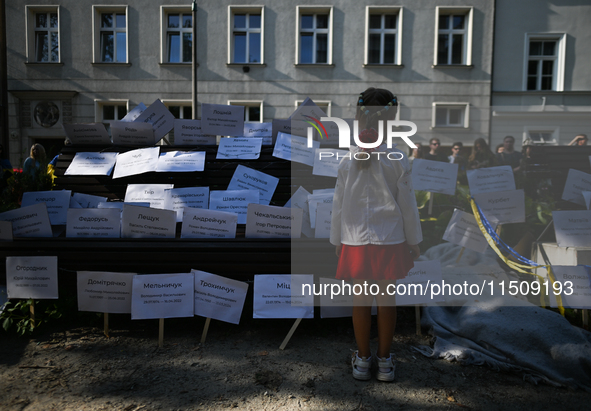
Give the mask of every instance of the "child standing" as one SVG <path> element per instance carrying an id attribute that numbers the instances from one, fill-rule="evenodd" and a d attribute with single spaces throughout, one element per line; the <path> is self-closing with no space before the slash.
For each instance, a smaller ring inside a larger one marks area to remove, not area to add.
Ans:
<path id="1" fill-rule="evenodd" d="M 420 256 L 419 244 L 422 240 L 420 221 L 410 174 L 410 169 L 407 157 L 393 147 L 389 150 L 384 143 L 375 149 L 363 149 L 351 146 L 351 158 L 344 157 L 339 166 L 333 205 L 330 241 L 336 248 L 339 259 L 336 278 L 352 281 L 353 285 L 378 285 L 379 291 L 375 297 L 377 305 L 378 343 L 377 358 L 378 368 L 377 379 L 383 381 L 394 381 L 395 365 L 390 349 L 396 324 L 395 296 L 388 294 L 388 285 L 404 277 L 414 265 L 413 260 Z M 395 118 L 398 105 L 397 99 L 389 90 L 370 88 L 358 96 L 356 119 L 359 125 L 361 143 L 374 143 L 382 132 L 385 137 L 386 122 Z M 361 293 L 353 296 L 353 326 L 358 349 L 352 356 L 353 377 L 360 380 L 370 380 L 372 358 L 370 347 L 371 306 L 375 296 Z"/>

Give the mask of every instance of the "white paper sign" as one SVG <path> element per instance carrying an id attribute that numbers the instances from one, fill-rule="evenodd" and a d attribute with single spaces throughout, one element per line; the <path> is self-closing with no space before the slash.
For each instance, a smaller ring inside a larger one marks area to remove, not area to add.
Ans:
<path id="1" fill-rule="evenodd" d="M 441 285 L 442 281 L 442 273 L 440 263 L 437 259 L 430 261 L 415 261 L 414 266 L 409 272 L 405 278 L 396 281 L 397 292 L 396 301 L 396 306 L 407 305 L 429 304 L 435 302 L 441 302 L 445 300 L 441 295 L 431 299 L 431 288 L 434 283 Z"/>
<path id="2" fill-rule="evenodd" d="M 27 192 L 23 193 L 21 205 L 23 207 L 41 203 L 46 203 L 47 211 L 51 225 L 65 225 L 67 221 L 67 211 L 69 207 L 71 195 L 71 190 L 61 190 L 59 191 L 47 191 Z"/>
<path id="3" fill-rule="evenodd" d="M 582 193 L 585 203 L 587 209 L 590 210 L 591 208 L 591 191 L 583 191 Z"/>
<path id="4" fill-rule="evenodd" d="M 151 124 L 154 131 L 154 140 L 156 143 L 162 139 L 165 135 L 173 129 L 175 118 L 161 101 L 158 99 L 138 116 L 134 121 L 134 122 Z"/>
<path id="5" fill-rule="evenodd" d="M 135 108 L 128 112 L 125 116 L 121 121 L 130 122 L 131 122 L 135 121 L 140 114 L 147 109 L 144 103 L 140 102 Z"/>
<path id="6" fill-rule="evenodd" d="M 553 211 L 552 213 L 556 238 L 557 242 L 560 247 L 591 247 L 591 211 L 587 210 L 577 210 L 575 211 Z"/>
<path id="7" fill-rule="evenodd" d="M 318 203 L 316 208 L 315 231 L 315 238 L 330 238 L 331 223 L 332 209 L 332 203 Z"/>
<path id="8" fill-rule="evenodd" d="M 117 158 L 117 153 L 107 153 L 85 152 L 78 152 L 68 167 L 64 174 L 67 175 L 103 175 L 108 176 L 113 169 Z"/>
<path id="9" fill-rule="evenodd" d="M 259 190 L 216 190 L 210 192 L 209 210 L 223 211 L 235 213 L 238 215 L 238 224 L 246 224 L 247 220 L 247 214 L 248 204 L 252 203 L 259 204 Z"/>
<path id="10" fill-rule="evenodd" d="M 131 314 L 131 319 L 152 319 L 186 317 L 192 317 L 194 314 L 194 282 L 193 273 L 188 274 L 163 274 L 137 275 L 133 277 L 133 284 Z"/>
<path id="11" fill-rule="evenodd" d="M 496 167 L 490 167 L 471 170 L 467 170 L 467 176 L 471 195 L 487 192 L 506 191 L 516 190 L 513 172 L 511 166 L 498 166 Z"/>
<path id="12" fill-rule="evenodd" d="M 67 213 L 67 218 L 66 237 L 87 238 L 119 238 L 121 231 L 121 215 L 119 210 L 115 209 L 86 209 L 69 209 Z"/>
<path id="13" fill-rule="evenodd" d="M 78 310 L 83 311 L 110 313 L 131 313 L 132 289 L 134 273 L 130 273 L 77 271 L 77 288 Z"/>
<path id="14" fill-rule="evenodd" d="M 260 155 L 262 144 L 262 138 L 237 138 L 221 138 L 217 152 L 216 159 L 239 159 L 241 160 L 258 159 Z"/>
<path id="15" fill-rule="evenodd" d="M 246 238 L 300 238 L 301 234 L 302 214 L 302 210 L 297 208 L 289 208 L 272 206 L 268 206 L 257 204 L 249 204 L 245 235 Z"/>
<path id="16" fill-rule="evenodd" d="M 0 241 L 13 241 L 13 234 L 12 223 L 8 221 L 0 221 Z"/>
<path id="17" fill-rule="evenodd" d="M 584 266 L 551 266 L 557 282 L 561 283 L 562 287 L 562 291 L 561 295 L 562 301 L 562 305 L 566 308 L 570 308 L 587 309 L 591 308 L 591 281 L 589 274 Z M 550 297 L 550 305 L 557 308 L 557 302 L 554 294 L 556 289 L 560 290 L 558 285 L 554 286 L 549 280 L 547 288 L 547 292 Z M 546 294 L 546 286 L 542 285 L 541 290 Z"/>
<path id="18" fill-rule="evenodd" d="M 104 197 L 87 194 L 79 193 L 72 193 L 72 199 L 78 203 L 81 208 L 98 208 L 98 204 L 101 202 L 107 202 L 107 197 Z M 69 206 L 71 207 L 72 202 Z"/>
<path id="19" fill-rule="evenodd" d="M 150 146 L 156 143 L 153 129 L 151 124 L 134 121 L 135 122 L 117 121 L 113 121 L 111 124 L 111 133 L 113 141 L 113 144 L 126 145 L 134 145 L 139 146 L 146 145 Z"/>
<path id="20" fill-rule="evenodd" d="M 11 210 L 0 214 L 0 220 L 7 221 L 12 223 L 13 235 L 15 237 L 52 237 L 52 231 L 46 205 L 44 202 L 26 207 L 22 207 L 19 209 Z"/>
<path id="21" fill-rule="evenodd" d="M 128 184 L 127 187 L 124 201 L 127 203 L 136 202 L 148 202 L 152 208 L 164 209 L 171 194 L 167 191 L 173 188 L 173 184 Z"/>
<path id="22" fill-rule="evenodd" d="M 338 166 L 344 156 L 348 154 L 350 151 L 335 149 L 316 149 L 314 157 L 313 169 L 312 174 L 321 176 L 336 177 L 338 176 Z"/>
<path id="23" fill-rule="evenodd" d="M 457 245 L 482 253 L 486 250 L 488 244 L 484 236 L 480 230 L 474 216 L 458 209 L 456 209 L 453 214 L 444 234 L 443 239 Z"/>
<path id="24" fill-rule="evenodd" d="M 277 138 L 272 156 L 291 161 L 305 164 L 313 167 L 314 163 L 314 157 L 315 149 L 319 148 L 320 143 L 317 141 L 313 141 L 311 149 L 307 147 L 307 138 L 289 135 L 279 132 Z"/>
<path id="25" fill-rule="evenodd" d="M 134 206 L 125 204 L 123 208 L 122 217 L 122 238 L 175 238 L 176 224 L 176 212 L 169 210 L 165 210 Z"/>
<path id="26" fill-rule="evenodd" d="M 488 221 L 495 224 L 518 223 L 525 222 L 525 197 L 523 189 L 518 189 L 520 190 L 474 194 L 474 199 L 483 212 Z"/>
<path id="27" fill-rule="evenodd" d="M 192 270 L 195 282 L 195 293 L 194 314 L 200 316 L 234 324 L 239 324 L 248 288 L 247 283 L 230 279 L 206 272 L 196 270 Z"/>
<path id="28" fill-rule="evenodd" d="M 155 171 L 156 171 L 160 148 L 158 147 L 153 147 L 149 148 L 146 148 L 134 150 L 124 153 L 118 153 L 115 168 L 113 174 L 113 179 Z"/>
<path id="29" fill-rule="evenodd" d="M 207 135 L 202 132 L 201 125 L 201 120 L 193 120 L 175 119 L 174 126 L 174 145 L 178 146 L 181 145 L 185 146 L 206 145 L 216 145 L 216 135 Z"/>
<path id="30" fill-rule="evenodd" d="M 329 204 L 332 206 L 334 195 L 331 193 L 324 194 L 313 194 L 308 196 L 308 202 L 310 217 L 311 227 L 315 230 L 316 224 L 317 208 L 319 204 Z"/>
<path id="31" fill-rule="evenodd" d="M 574 169 L 569 169 L 568 174 L 562 195 L 562 199 L 578 204 L 587 206 L 587 204 L 583 195 L 583 191 L 591 191 L 591 175 L 587 173 Z"/>
<path id="32" fill-rule="evenodd" d="M 285 206 L 285 207 L 298 208 L 302 210 L 302 233 L 307 237 L 314 238 L 314 231 L 311 227 L 308 199 L 310 193 L 302 187 L 300 186 L 293 195 Z"/>
<path id="33" fill-rule="evenodd" d="M 254 280 L 253 311 L 253 318 L 265 319 L 280 318 L 313 318 L 314 314 L 313 309 L 313 293 L 303 294 L 301 287 L 292 286 L 292 277 L 295 277 L 296 283 L 313 285 L 313 275 L 301 275 L 294 274 L 290 275 L 255 275 Z"/>
<path id="34" fill-rule="evenodd" d="M 272 145 L 272 140 L 273 130 L 272 123 L 246 122 L 245 121 L 244 126 L 243 137 L 262 137 L 262 145 Z"/>
<path id="35" fill-rule="evenodd" d="M 204 152 L 169 151 L 171 152 L 167 152 L 161 153 L 159 157 L 156 172 L 195 172 L 204 170 L 206 153 Z"/>
<path id="36" fill-rule="evenodd" d="M 167 190 L 163 207 L 165 209 L 172 210 L 177 213 L 177 222 L 181 222 L 183 218 L 183 209 L 186 208 L 208 209 L 209 195 L 209 187 L 188 187 L 186 188 L 180 188 Z"/>
<path id="37" fill-rule="evenodd" d="M 184 208 L 181 232 L 181 238 L 235 238 L 236 234 L 236 229 L 238 221 L 238 215 L 232 212 L 227 212 L 193 208 Z"/>
<path id="38" fill-rule="evenodd" d="M 238 165 L 228 186 L 228 190 L 257 190 L 260 192 L 259 203 L 267 206 L 272 198 L 280 179 L 264 173 L 241 165 Z"/>
<path id="39" fill-rule="evenodd" d="M 452 164 L 436 161 L 421 159 L 414 159 L 412 166 L 412 180 L 414 190 L 445 194 L 454 196 L 456 188 L 458 169 L 458 164 Z"/>
<path id="40" fill-rule="evenodd" d="M 111 145 L 111 140 L 103 123 L 79 123 L 77 124 L 62 124 L 62 126 L 66 135 L 66 139 L 73 145 Z"/>
<path id="41" fill-rule="evenodd" d="M 210 135 L 235 136 L 240 136 L 243 134 L 244 126 L 244 106 L 221 105 L 211 104 L 202 104 L 202 115 L 201 124 L 203 132 Z"/>
<path id="42" fill-rule="evenodd" d="M 26 257 L 6 257 L 6 274 L 8 298 L 37 299 L 58 299 L 58 285 L 57 256 L 28 256 Z"/>

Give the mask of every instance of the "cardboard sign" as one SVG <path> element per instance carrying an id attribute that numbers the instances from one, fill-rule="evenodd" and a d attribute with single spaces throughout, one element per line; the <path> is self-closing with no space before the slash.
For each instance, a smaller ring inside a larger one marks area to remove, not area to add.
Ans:
<path id="1" fill-rule="evenodd" d="M 250 122 L 245 122 L 244 125 L 243 137 L 249 138 L 254 137 L 258 137 L 262 138 L 262 145 L 272 145 L 273 128 L 272 123 L 266 122 L 268 123 Z"/>
<path id="2" fill-rule="evenodd" d="M 188 208 L 184 208 L 182 221 L 181 238 L 236 238 L 236 229 L 238 221 L 238 215 L 232 212 L 215 211 L 204 209 Z"/>
<path id="3" fill-rule="evenodd" d="M 134 150 L 125 153 L 121 153 L 117 155 L 116 163 L 112 178 L 114 179 L 154 171 L 156 171 L 160 148 L 158 147 L 152 147 L 150 148 L 146 148 Z"/>
<path id="4" fill-rule="evenodd" d="M 0 221 L 0 241 L 13 241 L 13 234 L 12 223 L 8 221 Z"/>
<path id="5" fill-rule="evenodd" d="M 194 316 L 194 282 L 193 273 L 188 274 L 163 274 L 137 275 L 133 277 L 133 283 L 131 313 L 132 320 L 141 319 L 152 319 L 167 318 L 190 317 Z"/>
<path id="6" fill-rule="evenodd" d="M 467 176 L 471 195 L 487 192 L 508 191 L 516 190 L 513 172 L 511 166 L 498 166 L 496 167 L 490 167 L 471 170 L 467 170 Z"/>
<path id="7" fill-rule="evenodd" d="M 482 253 L 486 250 L 488 244 L 484 236 L 480 230 L 474 216 L 458 209 L 456 209 L 453 214 L 444 234 L 443 239 L 457 245 Z"/>
<path id="8" fill-rule="evenodd" d="M 437 296 L 431 299 L 431 288 L 434 283 L 441 285 L 442 281 L 442 274 L 440 262 L 436 260 L 430 261 L 415 261 L 413 267 L 404 279 L 396 280 L 396 290 L 397 288 L 396 303 L 397 306 L 408 305 L 429 304 L 435 302 L 441 302 L 445 299 L 441 296 Z"/>
<path id="9" fill-rule="evenodd" d="M 214 191 L 210 191 L 210 196 L 209 209 L 211 210 L 231 212 L 238 214 L 238 224 L 246 224 L 247 220 L 247 216 L 248 204 L 252 203 L 259 204 L 259 190 L 216 190 Z"/>
<path id="10" fill-rule="evenodd" d="M 113 121 L 111 124 L 111 133 L 113 141 L 113 144 L 143 146 L 151 146 L 156 143 L 155 139 L 154 130 L 151 124 L 134 121 L 135 122 Z"/>
<path id="11" fill-rule="evenodd" d="M 330 238 L 331 223 L 332 209 L 332 203 L 328 204 L 324 203 L 318 203 L 316 209 L 316 216 L 315 233 L 314 238 Z"/>
<path id="12" fill-rule="evenodd" d="M 160 154 L 157 165 L 156 172 L 199 172 L 204 170 L 206 153 L 202 152 L 170 151 L 172 152 L 165 152 Z"/>
<path id="13" fill-rule="evenodd" d="M 111 140 L 103 123 L 80 123 L 76 124 L 61 124 L 66 135 L 66 140 L 72 145 L 111 145 Z"/>
<path id="14" fill-rule="evenodd" d="M 313 318 L 314 314 L 313 309 L 313 294 L 304 294 L 301 287 L 294 286 L 292 283 L 292 277 L 297 277 L 295 283 L 306 284 L 313 285 L 313 275 L 255 275 L 254 279 L 253 312 L 253 318 L 263 319 L 280 318 Z"/>
<path id="15" fill-rule="evenodd" d="M 12 223 L 13 237 L 52 237 L 52 231 L 47 208 L 45 203 L 41 203 L 8 211 L 0 214 L 0 220 Z"/>
<path id="16" fill-rule="evenodd" d="M 314 238 L 314 230 L 311 228 L 308 198 L 310 194 L 307 190 L 300 186 L 286 204 L 285 207 L 298 208 L 302 210 L 302 233 L 307 237 Z"/>
<path id="17" fill-rule="evenodd" d="M 61 190 L 59 191 L 47 191 L 27 192 L 23 193 L 21 206 L 24 207 L 45 202 L 51 225 L 65 225 L 67 222 L 67 211 L 69 207 L 71 195 L 71 190 Z"/>
<path id="18" fill-rule="evenodd" d="M 300 238 L 301 234 L 302 216 L 302 210 L 295 208 L 289 208 L 272 206 L 268 206 L 257 204 L 249 204 L 247 218 L 245 236 L 247 238 Z"/>
<path id="19" fill-rule="evenodd" d="M 113 169 L 117 158 L 117 153 L 107 153 L 85 152 L 78 152 L 68 167 L 64 174 L 67 175 L 103 175 L 108 176 Z"/>
<path id="20" fill-rule="evenodd" d="M 6 257 L 6 274 L 8 298 L 37 299 L 58 299 L 58 284 L 57 257 L 53 256 L 29 256 L 27 257 Z"/>
<path id="21" fill-rule="evenodd" d="M 242 136 L 244 129 L 244 106 L 221 105 L 211 104 L 202 104 L 202 115 L 201 124 L 203 132 L 210 135 L 235 136 Z"/>
<path id="22" fill-rule="evenodd" d="M 248 288 L 247 283 L 230 279 L 202 271 L 192 270 L 195 283 L 194 287 L 195 293 L 194 314 L 204 317 L 235 324 L 239 324 Z"/>
<path id="23" fill-rule="evenodd" d="M 146 107 L 144 103 L 140 102 L 136 107 L 127 113 L 121 121 L 130 122 L 132 122 L 136 120 L 139 115 L 145 111 L 147 107 Z"/>
<path id="24" fill-rule="evenodd" d="M 562 303 L 565 308 L 570 308 L 587 309 L 591 308 L 591 280 L 588 272 L 584 266 L 551 266 L 557 282 L 561 283 L 562 293 L 560 293 L 562 299 Z M 541 293 L 548 294 L 551 307 L 557 307 L 557 302 L 554 296 L 560 289 L 559 285 L 554 285 L 549 281 L 547 286 L 541 284 Z"/>
<path id="25" fill-rule="evenodd" d="M 591 174 L 586 173 L 575 169 L 569 169 L 568 175 L 566 181 L 561 199 L 585 206 L 589 203 L 585 201 L 583 194 L 584 191 L 591 191 Z"/>
<path id="26" fill-rule="evenodd" d="M 246 167 L 242 165 L 238 165 L 228 186 L 228 190 L 257 190 L 260 192 L 259 203 L 264 205 L 268 205 L 274 193 L 279 181 L 279 179 L 259 171 Z"/>
<path id="27" fill-rule="evenodd" d="M 174 124 L 174 145 L 178 146 L 213 145 L 217 145 L 217 139 L 215 135 L 208 135 L 203 133 L 201 126 L 201 120 L 193 120 L 175 119 Z"/>
<path id="28" fill-rule="evenodd" d="M 175 238 L 176 224 L 176 212 L 173 211 L 135 206 L 125 204 L 122 213 L 122 238 Z"/>
<path id="29" fill-rule="evenodd" d="M 454 196 L 456 188 L 458 169 L 458 164 L 452 164 L 436 161 L 421 159 L 414 159 L 412 166 L 412 180 L 414 190 L 445 194 Z"/>
<path id="30" fill-rule="evenodd" d="M 175 117 L 158 98 L 157 100 L 138 116 L 134 121 L 140 123 L 147 123 L 151 125 L 154 131 L 154 140 L 156 144 L 159 141 L 168 133 L 173 129 Z"/>
<path id="31" fill-rule="evenodd" d="M 312 141 L 312 148 L 307 148 L 307 138 L 289 135 L 290 134 L 278 133 L 276 142 L 274 147 L 273 156 L 279 158 L 308 165 L 313 167 L 314 163 L 314 157 L 315 149 L 319 148 L 320 143 L 317 141 Z"/>
<path id="32" fill-rule="evenodd" d="M 483 212 L 488 221 L 495 224 L 516 223 L 520 223 L 525 222 L 525 197 L 523 189 L 499 192 L 483 193 L 474 195 L 474 199 Z"/>
<path id="33" fill-rule="evenodd" d="M 109 313 L 131 313 L 132 292 L 133 278 L 135 274 L 131 273 L 99 272 L 83 271 L 77 271 L 77 288 L 78 310 L 83 311 Z"/>
<path id="34" fill-rule="evenodd" d="M 115 209 L 69 209 L 67 213 L 67 218 L 66 237 L 87 238 L 119 238 L 121 233 L 121 214 L 119 210 Z"/>
<path id="35" fill-rule="evenodd" d="M 575 211 L 553 211 L 552 214 L 554 222 L 554 228 L 557 242 L 560 247 L 589 247 L 591 244 L 591 211 L 587 210 L 577 210 Z"/>
<path id="36" fill-rule="evenodd" d="M 335 149 L 316 149 L 314 157 L 313 169 L 312 174 L 321 176 L 336 177 L 338 176 L 338 167 L 342 159 L 350 151 Z"/>
<path id="37" fill-rule="evenodd" d="M 86 194 L 80 193 L 72 193 L 72 199 L 78 203 L 82 208 L 98 208 L 98 204 L 101 202 L 107 202 L 107 197 L 104 197 Z"/>
<path id="38" fill-rule="evenodd" d="M 152 208 L 164 209 L 170 196 L 169 190 L 173 188 L 173 184 L 128 184 L 127 187 L 124 201 L 127 203 L 136 202 L 148 202 Z"/>
<path id="39" fill-rule="evenodd" d="M 309 208 L 311 228 L 315 229 L 316 225 L 317 208 L 319 204 L 329 204 L 332 206 L 334 194 L 330 193 L 323 193 L 319 194 L 313 194 L 308 196 L 308 204 Z"/>
<path id="40" fill-rule="evenodd" d="M 258 159 L 260 155 L 262 143 L 262 138 L 221 138 L 216 157 L 216 159 L 242 159 L 240 160 Z"/>
<path id="41" fill-rule="evenodd" d="M 163 204 L 163 209 L 174 210 L 177 214 L 177 222 L 181 222 L 183 219 L 183 208 L 189 208 L 208 209 L 209 195 L 209 187 L 189 187 L 187 188 L 180 188 L 167 190 L 165 194 L 165 200 Z"/>

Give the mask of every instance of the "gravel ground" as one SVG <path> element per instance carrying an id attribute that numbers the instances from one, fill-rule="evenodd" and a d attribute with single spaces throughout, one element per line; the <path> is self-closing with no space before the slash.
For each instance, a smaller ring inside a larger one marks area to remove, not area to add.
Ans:
<path id="1" fill-rule="evenodd" d="M 158 321 L 132 321 L 124 316 L 112 316 L 110 338 L 106 338 L 101 328 L 90 326 L 49 330 L 31 339 L 1 335 L 0 368 L 0 411 L 101 410 L 217 410 L 231 408 L 242 410 L 421 410 L 425 409 L 524 410 L 588 410 L 591 397 L 589 393 L 524 382 L 521 375 L 496 372 L 487 368 L 429 359 L 413 351 L 410 347 L 429 343 L 429 337 L 415 335 L 413 308 L 399 308 L 399 326 L 391 348 L 397 355 L 397 377 L 394 383 L 356 381 L 351 377 L 350 354 L 354 341 L 350 319 L 304 319 L 284 351 L 278 348 L 292 324 L 292 320 L 244 320 L 239 326 L 212 321 L 206 343 L 199 343 L 204 322 L 202 318 L 166 320 L 164 347 L 158 348 Z"/>

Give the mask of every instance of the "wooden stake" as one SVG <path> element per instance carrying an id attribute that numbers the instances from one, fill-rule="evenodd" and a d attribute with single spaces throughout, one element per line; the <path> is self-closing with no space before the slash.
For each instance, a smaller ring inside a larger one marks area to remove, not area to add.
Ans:
<path id="1" fill-rule="evenodd" d="M 201 338 L 201 344 L 205 343 L 206 338 L 208 331 L 209 326 L 210 324 L 211 318 L 206 318 L 206 321 L 203 330 Z"/>
<path id="2" fill-rule="evenodd" d="M 422 336 L 420 323 L 421 317 L 421 309 L 420 305 L 416 305 L 415 308 L 416 329 L 416 334 L 420 336 L 421 334 Z"/>
<path id="3" fill-rule="evenodd" d="M 432 215 L 433 204 L 434 200 L 434 193 L 430 193 L 430 197 L 428 205 L 428 215 Z"/>
<path id="4" fill-rule="evenodd" d="M 158 345 L 159 347 L 163 347 L 164 328 L 164 318 L 160 318 L 159 321 L 159 340 Z"/>
<path id="5" fill-rule="evenodd" d="M 297 318 L 284 340 L 279 348 L 280 350 L 284 350 L 287 344 L 302 320 L 302 318 Z"/>
<path id="6" fill-rule="evenodd" d="M 32 328 L 35 328 L 35 310 L 34 306 L 35 302 L 34 300 L 31 300 L 32 302 L 30 306 L 30 317 L 32 324 Z"/>
<path id="7" fill-rule="evenodd" d="M 496 228 L 496 233 L 500 238 L 501 232 L 501 224 L 498 224 Z"/>
<path id="8" fill-rule="evenodd" d="M 455 263 L 458 264 L 464 252 L 465 248 L 466 247 L 462 247 L 456 260 Z"/>
<path id="9" fill-rule="evenodd" d="M 109 336 L 109 314 L 107 313 L 103 313 L 104 317 L 104 334 L 107 338 L 111 338 Z"/>

